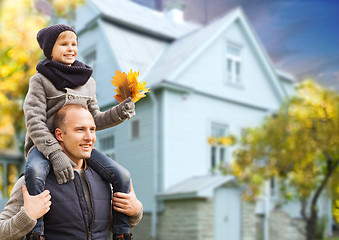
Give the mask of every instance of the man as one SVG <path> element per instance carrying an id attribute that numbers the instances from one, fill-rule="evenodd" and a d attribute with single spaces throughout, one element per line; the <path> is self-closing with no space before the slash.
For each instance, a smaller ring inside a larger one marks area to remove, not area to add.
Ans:
<path id="1" fill-rule="evenodd" d="M 106 239 L 109 224 L 111 201 L 111 190 L 109 184 L 102 179 L 98 174 L 86 165 L 85 159 L 90 157 L 96 138 L 95 132 L 96 128 L 93 118 L 89 111 L 84 107 L 80 105 L 66 105 L 58 111 L 55 117 L 55 135 L 63 149 L 64 153 L 76 164 L 75 171 L 75 179 L 66 184 L 59 185 L 52 170 L 46 180 L 46 190 L 41 194 L 34 196 L 29 195 L 25 186 L 23 176 L 19 179 L 14 187 L 9 200 L 4 209 L 0 215 L 0 239 L 5 240 L 21 240 L 35 225 L 37 219 L 44 215 L 45 236 L 47 240 L 78 240 L 90 239 L 97 240 Z M 140 220 L 142 216 L 142 205 L 135 195 L 133 188 L 131 183 L 131 189 L 129 194 L 118 193 L 114 194 L 113 203 L 115 210 L 130 216 L 130 223 L 131 227 L 135 226 Z"/>

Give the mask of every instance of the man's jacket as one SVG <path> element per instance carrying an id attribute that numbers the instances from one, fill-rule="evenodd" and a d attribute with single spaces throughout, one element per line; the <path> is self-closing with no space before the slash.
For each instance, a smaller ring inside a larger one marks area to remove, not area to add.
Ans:
<path id="1" fill-rule="evenodd" d="M 87 239 L 96 240 L 100 240 L 107 239 L 108 228 L 111 209 L 111 189 L 109 184 L 91 168 L 88 165 L 84 171 L 85 178 L 88 185 L 92 208 L 92 215 L 85 199 L 84 189 L 78 172 L 74 172 L 75 176 L 74 181 L 59 185 L 52 170 L 48 176 L 46 182 L 46 189 L 50 190 L 52 204 L 49 212 L 44 216 L 45 236 L 46 240 L 83 240 Z"/>

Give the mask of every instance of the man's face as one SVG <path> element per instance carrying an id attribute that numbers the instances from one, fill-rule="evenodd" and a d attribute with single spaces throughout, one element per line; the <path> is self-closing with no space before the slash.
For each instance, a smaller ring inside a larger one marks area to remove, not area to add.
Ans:
<path id="1" fill-rule="evenodd" d="M 65 121 L 64 125 L 62 129 L 56 130 L 56 134 L 65 154 L 72 160 L 76 163 L 80 160 L 89 158 L 91 156 L 91 152 L 94 146 L 96 140 L 96 136 L 95 132 L 96 128 L 93 118 L 89 111 L 82 108 L 77 109 L 69 109 L 66 113 Z"/>

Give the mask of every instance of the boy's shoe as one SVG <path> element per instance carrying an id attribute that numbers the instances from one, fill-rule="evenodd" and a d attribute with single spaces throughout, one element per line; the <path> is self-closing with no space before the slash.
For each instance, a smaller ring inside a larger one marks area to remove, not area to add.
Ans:
<path id="1" fill-rule="evenodd" d="M 38 232 L 31 232 L 28 234 L 26 239 L 29 240 L 45 240 L 45 238 Z"/>
<path id="2" fill-rule="evenodd" d="M 114 234 L 113 236 L 113 240 L 132 240 L 133 238 L 132 239 L 132 234 L 130 233 L 125 233 L 123 234 Z"/>

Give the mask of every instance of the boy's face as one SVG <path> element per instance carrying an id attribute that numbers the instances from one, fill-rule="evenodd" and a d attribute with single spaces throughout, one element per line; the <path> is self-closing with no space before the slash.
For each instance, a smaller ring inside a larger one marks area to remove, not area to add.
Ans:
<path id="1" fill-rule="evenodd" d="M 73 64 L 77 57 L 77 51 L 78 53 L 77 44 L 77 40 L 76 35 L 74 32 L 70 31 L 65 31 L 61 33 L 60 33 L 53 47 L 52 52 L 52 60 L 55 61 L 62 63 L 66 65 L 70 66 Z"/>

